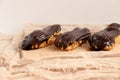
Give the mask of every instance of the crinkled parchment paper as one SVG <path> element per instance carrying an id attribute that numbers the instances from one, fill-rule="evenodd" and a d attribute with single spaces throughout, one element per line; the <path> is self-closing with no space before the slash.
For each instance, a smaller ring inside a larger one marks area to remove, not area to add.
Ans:
<path id="1" fill-rule="evenodd" d="M 0 33 L 0 80 L 120 80 L 120 45 L 118 45 L 111 50 L 109 51 L 90 51 L 89 48 L 89 44 L 87 43 L 77 48 L 72 51 L 62 51 L 58 49 L 53 45 L 48 46 L 40 49 L 27 51 L 21 50 L 19 48 L 21 42 L 24 37 L 34 30 L 39 29 L 41 29 L 48 25 L 30 24 L 26 24 L 23 30 L 19 33 L 15 35 L 10 36 L 5 34 Z M 76 27 L 82 27 L 80 28 L 86 27 L 90 29 L 92 33 L 96 32 L 105 28 L 108 25 L 61 25 L 62 27 L 62 32 L 70 31 L 71 30 Z"/>

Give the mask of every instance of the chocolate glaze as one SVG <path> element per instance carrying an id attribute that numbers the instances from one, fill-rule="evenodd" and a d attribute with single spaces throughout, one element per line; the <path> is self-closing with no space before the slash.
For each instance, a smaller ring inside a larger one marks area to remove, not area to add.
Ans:
<path id="1" fill-rule="evenodd" d="M 74 30 L 67 32 L 64 33 L 58 37 L 56 39 L 54 43 L 56 47 L 62 48 L 63 46 L 63 49 L 67 48 L 69 46 L 75 41 L 79 42 L 81 40 L 85 40 L 90 36 L 90 32 L 89 29 L 85 28 L 82 29 L 77 27 L 77 28 L 74 29 Z"/>
<path id="2" fill-rule="evenodd" d="M 112 46 L 115 42 L 115 36 L 116 38 L 119 34 L 120 36 L 120 24 L 115 23 L 111 23 L 113 24 L 108 25 L 105 29 L 95 33 L 89 38 L 89 42 L 92 49 L 95 50 L 102 50 L 107 46 Z M 95 46 L 99 47 L 96 49 Z"/>
<path id="3" fill-rule="evenodd" d="M 24 50 L 31 50 L 32 45 L 39 44 L 40 44 L 45 41 L 47 42 L 48 40 L 53 34 L 61 31 L 61 26 L 57 24 L 55 25 L 51 25 L 41 30 L 36 30 L 31 33 L 27 36 L 26 36 L 22 42 L 21 48 Z"/>

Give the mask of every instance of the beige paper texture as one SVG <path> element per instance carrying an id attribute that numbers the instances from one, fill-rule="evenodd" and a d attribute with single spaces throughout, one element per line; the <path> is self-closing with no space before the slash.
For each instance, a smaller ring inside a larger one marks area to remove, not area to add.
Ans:
<path id="1" fill-rule="evenodd" d="M 48 25 L 30 24 L 26 24 L 22 32 L 18 34 L 11 36 L 6 35 L 1 33 L 0 36 L 0 44 L 1 42 L 0 49 L 0 79 L 3 80 L 120 80 L 120 45 L 118 45 L 110 51 L 89 51 L 89 46 L 88 44 L 84 44 L 83 46 L 77 48 L 72 51 L 62 51 L 58 49 L 53 45 L 40 49 L 27 51 L 21 50 L 19 48 L 21 42 L 24 37 L 34 30 L 43 28 L 44 27 Z M 107 26 L 105 25 L 62 25 L 62 32 L 68 31 L 71 30 L 76 27 L 86 27 L 90 29 L 92 33 L 100 30 L 105 28 Z"/>

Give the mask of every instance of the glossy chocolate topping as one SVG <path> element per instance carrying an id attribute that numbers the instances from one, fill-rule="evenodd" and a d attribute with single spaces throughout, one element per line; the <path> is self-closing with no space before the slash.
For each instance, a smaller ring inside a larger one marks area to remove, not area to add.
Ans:
<path id="1" fill-rule="evenodd" d="M 49 38 L 53 35 L 55 35 L 53 34 L 61 31 L 61 26 L 57 24 L 56 25 L 52 25 L 45 28 L 41 30 L 36 30 L 31 33 L 27 36 L 26 36 L 22 42 L 21 48 L 25 50 L 30 50 L 32 45 L 39 44 L 40 44 L 45 41 L 47 42 Z"/>
<path id="2" fill-rule="evenodd" d="M 81 29 L 82 28 L 75 28 L 74 30 L 67 32 L 64 33 L 58 37 L 56 39 L 54 43 L 56 47 L 62 48 L 63 46 L 63 50 L 64 49 L 70 45 L 75 41 L 77 41 L 79 43 L 80 40 L 83 40 L 89 37 L 90 36 L 90 32 L 89 29 L 85 28 Z"/>
<path id="3" fill-rule="evenodd" d="M 120 24 L 115 23 L 111 23 L 113 24 L 108 25 L 105 29 L 93 34 L 93 36 L 89 38 L 89 42 L 91 47 L 93 48 L 91 49 L 98 50 L 102 50 L 107 46 L 112 46 L 115 42 L 115 36 L 116 38 L 119 34 L 120 36 Z M 97 46 L 97 48 L 94 47 Z"/>

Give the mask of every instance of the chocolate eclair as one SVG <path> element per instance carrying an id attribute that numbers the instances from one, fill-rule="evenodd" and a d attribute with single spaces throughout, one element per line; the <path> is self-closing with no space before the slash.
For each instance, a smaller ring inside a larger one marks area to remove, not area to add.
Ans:
<path id="1" fill-rule="evenodd" d="M 89 38 L 91 34 L 89 29 L 85 28 L 82 29 L 77 27 L 78 28 L 73 29 L 72 31 L 66 32 L 57 37 L 54 43 L 54 45 L 62 50 L 64 50 L 68 51 L 73 49 L 79 46 L 83 43 Z"/>
<path id="2" fill-rule="evenodd" d="M 89 43 L 92 49 L 95 50 L 108 50 L 112 49 L 115 45 L 115 44 L 120 43 L 120 24 L 116 23 L 111 23 L 113 24 L 109 24 L 105 29 L 95 33 L 89 38 Z"/>
<path id="3" fill-rule="evenodd" d="M 54 40 L 60 35 L 61 27 L 60 25 L 56 24 L 55 25 L 51 25 L 47 27 L 42 29 L 43 30 L 36 30 L 31 33 L 25 37 L 23 41 L 22 40 L 21 48 L 24 50 L 29 50 L 41 48 L 46 46 L 49 45 L 53 44 Z"/>

